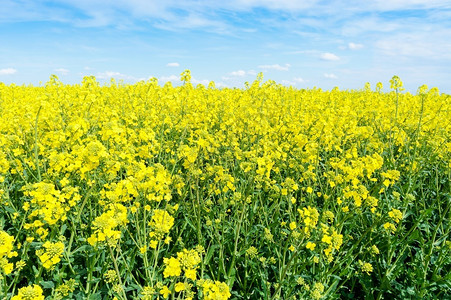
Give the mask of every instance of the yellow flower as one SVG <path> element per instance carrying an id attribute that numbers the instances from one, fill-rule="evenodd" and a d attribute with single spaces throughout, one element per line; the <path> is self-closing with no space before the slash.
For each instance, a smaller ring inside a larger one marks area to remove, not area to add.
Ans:
<path id="1" fill-rule="evenodd" d="M 205 300 L 226 300 L 230 298 L 231 294 L 229 288 L 225 283 L 217 281 L 213 281 L 208 279 L 204 281 L 201 284 Z"/>
<path id="2" fill-rule="evenodd" d="M 43 244 L 43 248 L 45 248 L 45 251 L 40 250 L 37 254 L 44 268 L 49 269 L 59 262 L 60 262 L 62 254 L 64 250 L 64 243 L 60 242 L 52 243 L 48 241 Z"/>
<path id="3" fill-rule="evenodd" d="M 323 296 L 322 293 L 323 293 L 325 288 L 323 284 L 319 282 L 316 282 L 313 286 L 310 292 L 310 294 L 313 299 L 319 299 Z"/>
<path id="4" fill-rule="evenodd" d="M 328 235 L 324 235 L 322 239 L 322 242 L 324 242 L 328 244 L 332 244 L 332 237 Z"/>
<path id="5" fill-rule="evenodd" d="M 164 298 L 168 298 L 168 297 L 171 293 L 171 292 L 167 286 L 166 285 L 162 287 L 159 292 L 162 296 L 163 295 Z"/>
<path id="6" fill-rule="evenodd" d="M 378 255 L 380 252 L 376 245 L 374 245 L 370 248 L 369 252 L 373 255 Z"/>
<path id="7" fill-rule="evenodd" d="M 396 231 L 396 228 L 394 224 L 388 222 L 383 225 L 384 229 L 393 233 Z"/>
<path id="8" fill-rule="evenodd" d="M 6 256 L 10 258 L 11 257 L 15 255 L 12 255 L 13 251 L 12 252 L 13 249 L 14 237 L 10 236 L 7 232 L 0 230 L 0 258 Z"/>
<path id="9" fill-rule="evenodd" d="M 11 273 L 13 269 L 13 263 L 8 262 L 7 258 L 0 258 L 0 269 L 3 269 L 3 272 L 7 275 Z"/>
<path id="10" fill-rule="evenodd" d="M 158 245 L 158 241 L 156 240 L 151 240 L 149 244 L 149 245 L 152 249 L 156 249 Z"/>
<path id="11" fill-rule="evenodd" d="M 152 217 L 152 221 L 148 223 L 151 226 L 155 229 L 156 234 L 159 235 L 167 234 L 170 230 L 174 224 L 174 219 L 167 211 L 158 209 L 155 209 Z"/>
<path id="12" fill-rule="evenodd" d="M 296 280 L 296 283 L 300 285 L 304 285 L 305 283 L 305 282 L 304 278 L 299 276 Z"/>
<path id="13" fill-rule="evenodd" d="M 367 273 L 369 275 L 373 270 L 373 268 L 371 264 L 367 262 L 364 262 L 360 260 L 358 262 L 360 266 L 362 272 Z"/>
<path id="14" fill-rule="evenodd" d="M 88 243 L 94 246 L 96 243 L 109 241 L 109 243 L 113 243 L 121 237 L 121 233 L 119 226 L 127 224 L 127 208 L 120 203 L 116 203 L 108 206 L 106 211 L 101 215 L 94 220 L 93 223 L 94 232 L 88 239 Z"/>
<path id="15" fill-rule="evenodd" d="M 311 242 L 307 242 L 306 248 L 311 250 L 312 251 L 315 249 L 316 245 L 316 244 Z"/>
<path id="16" fill-rule="evenodd" d="M 403 216 L 402 217 L 402 212 L 400 210 L 396 209 L 392 209 L 388 214 L 390 218 L 396 222 L 397 224 L 401 220 Z"/>
<path id="17" fill-rule="evenodd" d="M 63 296 L 66 297 L 75 290 L 77 283 L 75 280 L 76 279 L 70 279 L 66 281 L 65 282 L 65 283 L 58 286 L 55 290 L 55 293 L 58 295 L 54 298 L 56 298 Z"/>
<path id="18" fill-rule="evenodd" d="M 177 253 L 177 257 L 181 264 L 182 264 L 183 268 L 190 269 L 196 267 L 201 261 L 201 259 L 198 251 L 194 249 L 192 250 L 183 249 L 183 250 Z"/>
<path id="19" fill-rule="evenodd" d="M 250 257 L 250 258 L 254 258 L 256 257 L 258 253 L 258 249 L 253 246 L 249 247 L 246 251 L 246 255 Z"/>
<path id="20" fill-rule="evenodd" d="M 164 260 L 163 260 L 166 267 L 165 268 L 163 273 L 165 278 L 172 276 L 180 276 L 181 272 L 181 265 L 178 259 L 173 257 L 169 258 L 164 258 Z"/>
<path id="21" fill-rule="evenodd" d="M 175 284 L 175 290 L 176 292 L 180 292 L 185 290 L 185 284 L 183 282 L 179 282 Z"/>
<path id="22" fill-rule="evenodd" d="M 108 283 L 113 283 L 117 281 L 118 279 L 118 278 L 117 274 L 115 270 L 108 270 L 104 275 L 104 280 Z"/>
<path id="23" fill-rule="evenodd" d="M 154 288 L 149 286 L 145 286 L 141 292 L 141 300 L 152 300 L 154 297 L 155 290 Z"/>
<path id="24" fill-rule="evenodd" d="M 196 269 L 186 269 L 184 270 L 185 274 L 185 277 L 194 281 L 196 280 Z"/>
<path id="25" fill-rule="evenodd" d="M 12 297 L 11 300 L 43 300 L 46 298 L 42 295 L 43 291 L 41 287 L 37 285 L 33 285 L 33 286 L 24 287 L 19 289 L 18 294 L 18 295 Z"/>

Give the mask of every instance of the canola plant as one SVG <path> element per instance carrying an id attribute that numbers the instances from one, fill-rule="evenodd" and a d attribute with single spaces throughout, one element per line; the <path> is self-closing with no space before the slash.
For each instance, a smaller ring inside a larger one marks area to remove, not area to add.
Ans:
<path id="1" fill-rule="evenodd" d="M 297 89 L 258 79 L 242 88 L 216 88 L 214 84 L 192 86 L 188 70 L 182 73 L 182 86 L 160 85 L 155 78 L 133 84 L 115 83 L 100 85 L 94 77 L 85 77 L 81 84 L 67 85 L 54 76 L 43 86 L 0 85 L 0 299 L 354 299 L 415 298 L 426 299 L 451 297 L 450 187 L 451 169 L 451 97 L 422 85 L 415 94 L 403 92 L 401 80 L 395 76 L 390 82 L 390 92 L 383 92 L 381 82 L 373 92 L 368 84 L 361 90 Z"/>

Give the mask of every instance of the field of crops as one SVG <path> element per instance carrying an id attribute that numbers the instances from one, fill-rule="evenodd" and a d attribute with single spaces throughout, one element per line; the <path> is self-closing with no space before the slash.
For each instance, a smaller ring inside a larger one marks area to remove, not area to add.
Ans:
<path id="1" fill-rule="evenodd" d="M 262 80 L 261 74 L 244 88 L 216 89 L 213 82 L 207 87 L 191 85 L 189 71 L 184 71 L 181 86 L 159 85 L 155 79 L 131 85 L 113 82 L 101 86 L 94 77 L 85 77 L 81 84 L 65 85 L 54 76 L 43 86 L 0 85 L 0 299 L 378 299 L 451 299 L 450 187 L 451 169 L 451 97 L 422 85 L 414 95 L 403 91 L 401 80 L 396 76 L 388 83 L 390 92 L 382 92 L 382 84 L 351 91 L 311 89 L 301 90 Z"/>

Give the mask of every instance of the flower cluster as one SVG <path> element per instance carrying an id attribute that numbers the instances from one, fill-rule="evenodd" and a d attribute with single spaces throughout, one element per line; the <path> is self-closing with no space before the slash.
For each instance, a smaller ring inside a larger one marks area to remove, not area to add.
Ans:
<path id="1" fill-rule="evenodd" d="M 226 284 L 222 282 L 209 280 L 208 279 L 206 280 L 201 281 L 198 283 L 202 288 L 202 293 L 205 300 L 226 300 L 230 298 L 231 294 L 229 288 Z"/>
<path id="2" fill-rule="evenodd" d="M 108 242 L 109 244 L 113 244 L 119 239 L 121 235 L 121 231 L 119 226 L 127 224 L 127 209 L 123 205 L 119 204 L 110 204 L 105 212 L 94 220 L 92 224 L 94 231 L 88 239 L 89 244 L 94 245 L 100 242 Z"/>
<path id="3" fill-rule="evenodd" d="M 0 85 L 0 287 L 0 299 L 87 298 L 130 299 L 227 299 L 232 297 L 280 299 L 336 299 L 348 294 L 365 293 L 362 297 L 383 299 L 398 293 L 400 298 L 409 298 L 413 293 L 424 299 L 451 298 L 450 292 L 434 288 L 444 286 L 451 263 L 449 253 L 449 179 L 451 175 L 451 103 L 448 96 L 422 85 L 416 95 L 402 92 L 403 85 L 398 76 L 391 80 L 392 91 L 382 92 L 383 85 L 378 83 L 374 92 L 369 84 L 360 90 L 298 89 L 263 80 L 262 74 L 243 88 L 216 88 L 214 84 L 193 86 L 189 70 L 181 73 L 182 85 L 160 84 L 156 78 L 131 84 L 115 81 L 102 85 L 92 76 L 86 76 L 80 84 L 64 84 L 55 76 L 41 86 Z"/>
<path id="4" fill-rule="evenodd" d="M 64 243 L 62 242 L 58 242 L 54 243 L 47 241 L 41 246 L 45 249 L 39 249 L 36 253 L 45 269 L 49 269 L 53 267 L 55 265 L 60 262 L 62 254 L 64 250 Z"/>
<path id="5" fill-rule="evenodd" d="M 177 257 L 165 258 L 164 259 L 165 268 L 163 273 L 165 278 L 173 276 L 180 276 L 183 269 L 185 278 L 195 281 L 196 279 L 196 270 L 201 260 L 200 254 L 198 249 L 186 250 L 188 249 L 184 249 L 177 253 Z"/>
<path id="6" fill-rule="evenodd" d="M 35 284 L 34 285 L 25 287 L 19 289 L 18 294 L 18 295 L 12 297 L 11 300 L 43 300 L 46 298 L 43 294 L 43 289 L 39 286 Z"/>
<path id="7" fill-rule="evenodd" d="M 0 230 L 0 271 L 1 269 L 5 275 L 6 273 L 6 275 L 11 273 L 13 269 L 13 264 L 7 259 L 17 256 L 18 254 L 17 252 L 13 250 L 14 248 L 14 237 L 10 236 L 6 231 Z"/>

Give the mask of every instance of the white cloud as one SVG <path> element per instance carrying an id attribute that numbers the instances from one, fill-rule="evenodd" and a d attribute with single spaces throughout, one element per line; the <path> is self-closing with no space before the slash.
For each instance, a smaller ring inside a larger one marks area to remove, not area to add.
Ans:
<path id="1" fill-rule="evenodd" d="M 447 82 L 451 59 L 451 45 L 450 32 L 451 0 L 372 0 L 363 5 L 356 0 L 330 2 L 314 0 L 245 0 L 215 1 L 211 0 L 161 1 L 137 0 L 59 0 L 63 5 L 56 6 L 46 5 L 50 1 L 40 0 L 30 1 L 2 0 L 2 11 L 0 23 L 35 21 L 52 21 L 48 24 L 62 34 L 72 26 L 105 26 L 112 32 L 124 24 L 124 30 L 120 30 L 118 36 L 127 37 L 123 47 L 134 47 L 137 61 L 146 55 L 138 51 L 155 49 L 156 56 L 164 57 L 160 67 L 175 67 L 175 61 L 194 56 L 190 45 L 182 49 L 171 47 L 174 43 L 166 42 L 153 49 L 158 38 L 149 37 L 145 42 L 134 35 L 155 27 L 181 32 L 188 42 L 205 46 L 205 39 L 209 39 L 217 49 L 210 51 L 203 49 L 197 54 L 208 56 L 209 61 L 217 60 L 214 65 L 201 63 L 192 65 L 208 77 L 214 76 L 220 80 L 222 73 L 229 78 L 221 80 L 231 86 L 237 82 L 241 82 L 262 70 L 285 71 L 285 75 L 297 68 L 311 68 L 311 61 L 323 59 L 323 64 L 335 64 L 345 61 L 348 68 L 361 70 L 370 68 L 376 65 L 388 69 L 385 73 L 371 74 L 376 82 L 386 80 L 386 74 L 400 74 L 400 69 L 413 65 L 424 78 L 429 78 L 431 84 L 440 83 L 449 89 Z M 86 38 L 72 42 L 78 46 L 77 53 L 86 54 L 86 64 L 95 68 L 89 72 L 94 74 L 99 70 L 124 70 L 114 65 L 113 53 L 102 45 L 101 41 L 90 41 L 90 47 L 84 46 Z M 339 72 L 340 85 L 365 79 L 359 75 L 352 78 L 332 68 L 319 70 L 319 77 L 330 84 L 326 78 L 325 72 Z M 254 74 L 244 66 L 227 70 L 227 65 L 239 57 L 243 61 L 259 61 L 262 65 L 254 64 Z M 205 30 L 239 36 L 231 45 L 211 35 L 202 35 Z M 101 76 L 126 77 L 118 72 L 103 72 Z M 261 49 L 251 52 L 248 46 L 257 43 Z M 180 83 L 179 76 L 172 75 L 165 78 Z M 7 55 L 14 54 L 14 48 L 0 50 Z M 110 67 L 102 67 L 98 58 L 108 61 Z M 293 61 L 285 54 L 301 54 Z M 284 61 L 296 62 L 296 67 L 284 65 Z M 136 69 L 137 74 L 146 74 L 146 69 Z M 302 43 L 292 43 L 300 35 Z M 10 72 L 0 68 L 0 74 L 4 75 Z M 105 47 L 114 46 L 113 42 L 106 42 Z M 20 75 L 34 72 L 25 72 L 21 67 Z M 290 82 L 296 82 L 293 77 L 287 77 Z M 347 58 L 351 53 L 359 55 Z M 167 74 L 176 73 L 173 68 Z M 332 49 L 331 45 L 343 46 Z M 78 71 L 71 69 L 71 75 Z M 234 49 L 243 49 L 239 53 Z M 4 68 L 15 65 L 3 65 Z M 269 65 L 278 62 L 282 64 Z"/>
<path id="2" fill-rule="evenodd" d="M 108 71 L 107 71 L 105 72 L 97 73 L 99 74 L 95 77 L 97 77 L 101 79 L 103 79 L 115 77 L 120 77 L 122 74 L 118 72 Z"/>
<path id="3" fill-rule="evenodd" d="M 58 69 L 54 69 L 54 71 L 63 75 L 67 75 L 69 72 L 70 71 L 64 68 L 56 68 Z"/>
<path id="4" fill-rule="evenodd" d="M 177 62 L 172 62 L 170 63 L 169 63 L 165 66 L 170 67 L 178 67 L 181 65 Z"/>
<path id="5" fill-rule="evenodd" d="M 177 32 L 182 30 L 183 31 L 200 28 L 208 32 L 212 32 L 218 34 L 229 34 L 228 26 L 225 21 L 220 19 L 216 19 L 207 12 L 199 13 L 192 9 L 194 8 L 188 8 L 184 9 L 180 7 L 176 7 L 180 11 L 184 11 L 184 14 L 169 13 L 170 10 L 161 12 L 161 14 L 154 16 L 158 22 L 154 22 L 152 25 L 157 28 L 169 31 Z"/>
<path id="6" fill-rule="evenodd" d="M 332 53 L 323 53 L 320 55 L 321 59 L 328 61 L 337 61 L 341 59 L 336 55 Z"/>
<path id="7" fill-rule="evenodd" d="M 16 69 L 12 68 L 7 68 L 3 69 L 0 69 L 0 75 L 9 75 L 14 74 L 18 71 Z"/>
<path id="8" fill-rule="evenodd" d="M 122 80 L 128 80 L 135 81 L 138 79 L 133 76 L 124 74 L 123 74 L 119 72 L 109 71 L 104 71 L 106 72 L 101 72 L 96 75 L 97 78 L 100 79 L 108 79 L 112 78 Z"/>
<path id="9" fill-rule="evenodd" d="M 298 84 L 304 83 L 307 81 L 300 77 L 295 77 L 291 80 L 283 80 L 280 82 L 284 85 L 294 86 Z"/>
<path id="10" fill-rule="evenodd" d="M 239 71 L 234 71 L 230 73 L 228 73 L 232 76 L 240 77 L 244 77 L 246 75 L 246 71 L 242 70 L 237 70 Z"/>
<path id="11" fill-rule="evenodd" d="M 206 79 L 200 80 L 194 78 L 193 77 L 191 81 L 193 85 L 201 84 L 205 86 L 209 86 L 208 85 L 210 82 L 211 81 Z"/>
<path id="12" fill-rule="evenodd" d="M 279 64 L 274 64 L 272 65 L 262 65 L 258 66 L 260 69 L 267 70 L 287 71 L 288 71 L 291 65 L 290 64 L 286 64 L 283 66 L 282 66 Z"/>
<path id="13" fill-rule="evenodd" d="M 238 71 L 233 71 L 227 74 L 227 76 L 222 76 L 221 79 L 230 83 L 232 82 L 236 84 L 241 83 L 243 79 L 243 77 L 248 76 L 256 76 L 257 74 L 258 73 L 254 70 L 236 70 Z"/>
<path id="14" fill-rule="evenodd" d="M 75 24 L 79 26 L 104 26 L 113 25 L 119 28 L 134 28 L 139 21 L 149 21 L 153 26 L 169 30 L 193 28 L 202 28 L 208 31 L 227 32 L 233 25 L 225 18 L 221 18 L 222 12 L 237 12 L 250 11 L 260 8 L 276 11 L 274 15 L 280 15 L 280 11 L 290 13 L 303 14 L 302 24 L 305 24 L 305 19 L 313 15 L 318 16 L 321 21 L 315 21 L 324 24 L 325 28 L 330 28 L 332 22 L 345 16 L 359 15 L 363 12 L 375 13 L 389 11 L 419 9 L 432 9 L 443 10 L 451 8 L 449 0 L 373 0 L 363 5 L 358 0 L 336 1 L 332 3 L 316 0 L 232 0 L 228 1 L 198 0 L 188 0 L 182 1 L 170 0 L 160 1 L 138 0 L 59 0 L 64 4 L 60 6 L 47 5 L 45 0 L 26 1 L 2 0 L 2 13 L 0 17 L 0 21 L 54 21 Z M 290 15 L 284 23 L 291 24 L 295 16 Z M 332 15 L 331 22 L 323 17 Z M 273 17 L 265 19 L 272 19 L 278 21 L 282 18 Z M 343 13 L 337 16 L 337 10 Z"/>
<path id="15" fill-rule="evenodd" d="M 295 85 L 295 82 L 293 81 L 286 80 L 282 80 L 281 83 L 283 85 L 291 86 Z"/>
<path id="16" fill-rule="evenodd" d="M 287 11 L 298 10 L 306 9 L 315 5 L 319 1 L 315 0 L 234 0 L 236 1 L 231 1 L 231 5 L 232 4 L 243 9 L 262 8 L 281 10 Z"/>
<path id="17" fill-rule="evenodd" d="M 445 7 L 449 8 L 450 6 L 449 1 L 445 0 L 393 0 L 389 1 L 383 0 L 374 0 L 369 3 L 368 9 L 374 9 L 382 11 L 398 10 L 417 9 L 424 9 L 441 8 Z"/>
<path id="18" fill-rule="evenodd" d="M 160 81 L 164 82 L 173 81 L 179 81 L 180 79 L 180 77 L 175 75 L 172 75 L 168 76 L 162 76 L 160 79 Z"/>
<path id="19" fill-rule="evenodd" d="M 222 82 L 215 82 L 215 86 L 218 88 L 225 88 L 229 87 L 228 85 Z"/>
<path id="20" fill-rule="evenodd" d="M 159 78 L 159 81 L 164 82 L 168 82 L 170 81 L 174 83 L 180 82 L 180 76 L 174 75 L 171 75 L 167 76 L 161 76 L 163 77 Z M 194 85 L 201 84 L 207 86 L 210 82 L 210 80 L 204 79 L 200 80 L 195 78 L 191 78 L 191 83 Z"/>
<path id="21" fill-rule="evenodd" d="M 445 62 L 451 60 L 451 41 L 448 39 L 443 39 L 444 36 L 451 36 L 451 29 L 445 29 L 432 32 L 425 31 L 412 33 L 400 33 L 385 37 L 385 36 L 375 42 L 375 48 L 382 56 L 391 57 L 399 57 L 400 59 L 417 58 L 421 58 L 424 60 L 435 60 Z"/>
<path id="22" fill-rule="evenodd" d="M 358 50 L 363 48 L 363 45 L 361 44 L 359 44 L 351 42 L 348 44 L 348 48 L 352 50 Z"/>
<path id="23" fill-rule="evenodd" d="M 325 78 L 330 79 L 336 79 L 338 78 L 335 74 L 331 73 L 325 73 L 324 76 Z"/>

